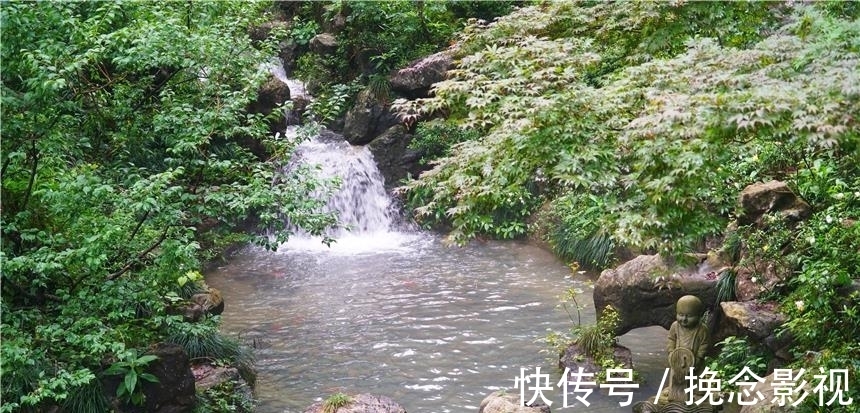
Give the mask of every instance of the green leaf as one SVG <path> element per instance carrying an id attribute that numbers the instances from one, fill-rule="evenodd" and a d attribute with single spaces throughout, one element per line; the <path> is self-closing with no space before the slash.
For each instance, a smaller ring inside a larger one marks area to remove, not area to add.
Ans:
<path id="1" fill-rule="evenodd" d="M 143 379 L 153 383 L 158 383 L 160 382 L 158 378 L 152 374 L 148 373 L 141 373 L 139 377 Z"/>
<path id="2" fill-rule="evenodd" d="M 134 394 L 138 379 L 138 374 L 134 370 L 130 370 L 124 377 L 123 386 L 129 394 Z"/>

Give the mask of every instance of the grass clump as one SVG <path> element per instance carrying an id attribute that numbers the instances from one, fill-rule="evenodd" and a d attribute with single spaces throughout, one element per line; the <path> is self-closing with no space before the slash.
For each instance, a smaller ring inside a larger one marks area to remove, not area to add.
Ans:
<path id="1" fill-rule="evenodd" d="M 352 397 L 341 392 L 338 392 L 331 395 L 323 402 L 322 409 L 322 413 L 334 413 L 340 408 L 352 403 L 353 399 Z"/>

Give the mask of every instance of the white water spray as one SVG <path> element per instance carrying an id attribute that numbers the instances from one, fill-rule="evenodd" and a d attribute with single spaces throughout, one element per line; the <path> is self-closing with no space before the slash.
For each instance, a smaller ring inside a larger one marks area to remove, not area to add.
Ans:
<path id="1" fill-rule="evenodd" d="M 363 146 L 353 146 L 342 140 L 337 140 L 330 135 L 326 137 L 318 136 L 299 145 L 293 160 L 302 164 L 319 166 L 317 178 L 324 179 L 337 178 L 341 181 L 338 191 L 333 194 L 325 208 L 326 212 L 336 212 L 344 228 L 330 231 L 327 235 L 336 240 L 330 247 L 323 244 L 321 237 L 315 237 L 305 234 L 294 234 L 281 250 L 317 250 L 348 254 L 379 252 L 383 250 L 402 249 L 408 242 L 422 237 L 405 223 L 401 223 L 398 207 L 384 187 L 384 180 L 376 165 L 370 150 Z"/>

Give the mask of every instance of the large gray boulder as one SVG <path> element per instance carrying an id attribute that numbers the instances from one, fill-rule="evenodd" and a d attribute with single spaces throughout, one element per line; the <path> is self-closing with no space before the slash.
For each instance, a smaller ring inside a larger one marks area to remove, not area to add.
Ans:
<path id="1" fill-rule="evenodd" d="M 427 97 L 430 87 L 435 83 L 445 80 L 447 75 L 447 71 L 453 67 L 453 57 L 451 51 L 443 51 L 411 62 L 407 67 L 396 71 L 391 74 L 389 78 L 390 85 L 392 90 L 410 98 L 416 98 Z"/>
<path id="2" fill-rule="evenodd" d="M 338 47 L 338 42 L 336 36 L 330 33 L 319 33 L 310 40 L 309 45 L 310 49 L 314 52 L 321 55 L 327 55 L 335 53 Z"/>
<path id="3" fill-rule="evenodd" d="M 246 110 L 250 113 L 260 114 L 267 116 L 273 113 L 278 107 L 291 99 L 290 87 L 285 83 L 278 79 L 273 75 L 269 75 L 267 81 L 262 85 L 258 91 L 256 100 L 249 104 Z M 271 118 L 268 123 L 269 129 L 272 133 L 282 132 L 286 124 L 286 113 L 282 110 Z M 264 150 L 261 148 L 255 148 L 251 147 L 252 151 L 259 156 L 259 152 Z M 254 142 L 254 139 L 248 139 L 248 141 Z M 259 145 L 259 143 L 254 143 L 254 145 Z"/>
<path id="4" fill-rule="evenodd" d="M 351 395 L 352 401 L 346 405 L 338 408 L 334 413 L 407 413 L 405 409 L 397 403 L 385 396 L 368 394 Z M 320 401 L 313 404 L 304 410 L 304 413 L 324 413 L 324 402 Z"/>
<path id="5" fill-rule="evenodd" d="M 811 212 L 810 206 L 790 189 L 786 183 L 779 181 L 771 181 L 764 183 L 758 183 L 747 186 L 739 195 L 739 200 L 741 212 L 737 220 L 739 225 L 747 225 L 754 224 L 760 226 L 766 224 L 763 219 L 766 214 L 778 214 L 791 223 L 800 221 L 808 217 Z"/>
<path id="6" fill-rule="evenodd" d="M 356 100 L 353 106 L 347 113 L 344 120 L 343 135 L 350 144 L 357 145 L 364 145 L 370 142 L 381 133 L 392 126 L 400 123 L 398 118 L 393 114 L 380 102 L 376 98 L 369 90 L 365 90 L 356 95 Z"/>
<path id="7" fill-rule="evenodd" d="M 499 390 L 492 393 L 483 399 L 479 408 L 479 413 L 551 413 L 550 406 L 543 404 L 541 400 L 537 400 L 532 406 L 524 406 L 520 400 L 521 398 L 519 392 L 507 392 L 503 390 Z"/>
<path id="8" fill-rule="evenodd" d="M 421 172 L 423 166 L 418 163 L 422 154 L 407 147 L 414 137 L 409 134 L 404 126 L 399 124 L 390 127 L 367 145 L 384 179 L 386 188 L 390 189 L 399 185 L 401 180 L 409 175 L 416 176 Z"/>
<path id="9" fill-rule="evenodd" d="M 749 337 L 752 341 L 765 345 L 781 362 L 790 361 L 793 357 L 789 350 L 793 341 L 789 333 L 777 334 L 777 330 L 786 320 L 786 316 L 779 312 L 775 302 L 758 302 L 754 301 L 740 302 L 720 302 L 722 313 L 717 333 L 715 335 L 715 342 L 729 336 Z"/>
<path id="10" fill-rule="evenodd" d="M 615 333 L 620 336 L 635 328 L 658 325 L 668 329 L 675 320 L 675 302 L 684 295 L 694 295 L 700 298 L 707 308 L 714 309 L 717 292 L 716 286 L 720 273 L 726 269 L 706 259 L 695 265 L 680 268 L 670 265 L 658 255 L 641 255 L 613 269 L 604 270 L 596 281 L 593 294 L 594 303 L 599 318 L 606 306 L 611 305 L 619 312 L 620 320 Z"/>

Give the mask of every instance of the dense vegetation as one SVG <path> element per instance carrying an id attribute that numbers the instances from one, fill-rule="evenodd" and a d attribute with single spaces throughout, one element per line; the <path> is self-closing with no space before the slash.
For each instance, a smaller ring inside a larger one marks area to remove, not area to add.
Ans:
<path id="1" fill-rule="evenodd" d="M 249 226 L 268 230 L 254 240 L 271 249 L 290 235 L 287 220 L 312 233 L 336 223 L 336 217 L 317 212 L 322 201 L 310 195 L 328 186 L 297 169 L 290 176 L 275 176 L 292 151 L 291 143 L 270 135 L 264 116 L 246 112 L 266 74 L 260 67 L 286 38 L 300 45 L 294 74 L 316 85 L 320 98 L 310 112 L 327 122 L 343 113 L 350 95 L 365 87 L 386 100 L 388 70 L 446 46 L 468 17 L 492 18 L 510 11 L 513 2 L 278 2 L 276 12 L 289 15 L 290 25 L 263 41 L 251 41 L 249 30 L 267 19 L 268 4 L 247 2 L 9 3 L 2 4 L 2 265 L 2 411 L 39 411 L 56 404 L 68 411 L 105 411 L 100 378 L 116 374 L 124 377 L 123 401 L 140 402 L 139 383 L 147 381 L 145 348 L 156 341 L 180 342 L 192 356 L 248 362 L 238 343 L 217 334 L 217 316 L 191 325 L 165 309 L 206 287 L 199 274 L 201 264 L 229 243 L 250 241 Z M 403 189 L 419 221 L 448 227 L 457 243 L 480 237 L 511 238 L 541 232 L 563 258 L 598 267 L 608 265 L 615 247 L 680 256 L 721 238 L 735 214 L 737 192 L 750 183 L 774 178 L 786 181 L 813 207 L 813 216 L 795 227 L 738 227 L 725 244 L 792 269 L 793 277 L 770 294 L 791 318 L 785 327 L 796 338 L 797 367 L 850 368 L 854 385 L 860 360 L 858 298 L 841 292 L 860 274 L 860 86 L 860 9 L 855 2 L 794 5 L 760 2 L 633 2 L 554 2 L 523 8 L 495 23 L 472 22 L 457 41 L 458 67 L 430 98 L 396 104 L 403 112 L 438 118 L 417 125 L 415 146 L 436 163 L 431 171 Z M 338 52 L 326 56 L 306 48 L 311 38 L 325 30 L 337 34 Z M 748 352 L 734 342 L 720 360 Z M 218 390 L 201 398 L 224 399 Z M 857 385 L 850 395 L 860 401 Z"/>
<path id="2" fill-rule="evenodd" d="M 335 217 L 316 212 L 319 202 L 309 195 L 323 184 L 297 170 L 292 176 L 274 176 L 292 151 L 288 143 L 270 135 L 264 117 L 245 112 L 267 74 L 259 65 L 270 57 L 278 39 L 252 44 L 247 32 L 264 17 L 262 4 L 247 2 L 58 2 L 10 3 L 2 5 L 2 387 L 3 411 L 39 411 L 55 403 L 69 411 L 104 411 L 99 377 L 119 373 L 127 385 L 121 399 L 139 403 L 146 364 L 153 360 L 138 356 L 154 341 L 181 342 L 194 357 L 224 358 L 234 363 L 243 357 L 236 343 L 217 335 L 217 318 L 190 325 L 164 308 L 205 287 L 199 274 L 202 262 L 228 243 L 248 240 L 244 229 L 253 225 L 275 230 L 272 237 L 257 237 L 257 242 L 270 247 L 289 234 L 284 218 L 313 233 L 335 222 Z M 262 147 L 266 150 L 255 154 L 249 149 Z"/>
<path id="3" fill-rule="evenodd" d="M 247 111 L 268 74 L 262 67 L 285 42 L 298 45 L 296 73 L 319 87 L 322 96 L 310 111 L 325 123 L 342 114 L 350 95 L 362 87 L 372 87 L 380 95 L 388 90 L 384 80 L 388 70 L 446 45 L 468 16 L 492 17 L 510 10 L 510 2 L 332 2 L 147 2 L 3 3 L 2 8 L 2 329 L 2 411 L 41 411 L 58 404 L 67 412 L 107 411 L 101 380 L 109 376 L 120 376 L 119 399 L 134 404 L 142 403 L 141 385 L 154 379 L 146 370 L 153 357 L 143 354 L 151 343 L 163 341 L 181 344 L 192 358 L 247 365 L 249 355 L 236 341 L 218 334 L 218 316 L 191 324 L 167 310 L 207 288 L 200 275 L 201 265 L 229 244 L 252 241 L 273 249 L 297 227 L 314 234 L 336 223 L 336 217 L 319 211 L 325 200 L 314 198 L 332 187 L 298 168 L 288 175 L 278 173 L 290 157 L 294 144 L 269 133 L 269 119 Z M 237 400 L 231 388 L 222 386 L 200 395 L 200 411 L 248 410 L 248 400 Z M 338 30 L 339 49 L 332 56 L 315 53 L 307 47 L 309 40 L 338 17 L 344 19 Z M 286 13 L 290 19 L 287 26 L 266 26 Z"/>
<path id="4" fill-rule="evenodd" d="M 605 267 L 615 246 L 679 258 L 719 241 L 736 214 L 738 192 L 753 182 L 782 179 L 813 208 L 812 217 L 793 228 L 740 226 L 728 239 L 727 248 L 743 248 L 750 260 L 766 259 L 790 269 L 791 277 L 767 297 L 780 301 L 791 320 L 784 326 L 796 339 L 797 367 L 849 368 L 854 379 L 860 366 L 858 295 L 841 292 L 860 276 L 860 66 L 860 10 L 855 3 L 817 3 L 805 6 L 766 2 L 635 2 L 556 2 L 523 8 L 491 25 L 473 25 L 465 30 L 458 48 L 458 66 L 446 81 L 436 84 L 432 98 L 394 102 L 404 116 L 443 117 L 441 132 L 457 126 L 480 134 L 418 134 L 429 143 L 450 142 L 429 172 L 402 188 L 417 219 L 430 226 L 449 226 L 451 240 L 462 243 L 477 237 L 514 238 L 540 231 L 560 255 L 585 265 Z M 541 217 L 530 229 L 528 218 Z"/>
<path id="5" fill-rule="evenodd" d="M 281 2 L 277 4 L 284 18 L 291 22 L 289 34 L 296 47 L 293 68 L 292 76 L 303 80 L 313 92 L 315 100 L 309 110 L 318 121 L 327 123 L 344 114 L 356 92 L 366 88 L 382 102 L 390 98 L 388 75 L 392 70 L 403 67 L 410 61 L 436 52 L 448 46 L 469 19 L 490 19 L 508 13 L 517 1 L 424 1 L 402 0 L 374 1 L 361 0 L 349 1 Z M 323 33 L 334 36 L 337 50 L 326 52 L 309 47 L 313 37 Z"/>

